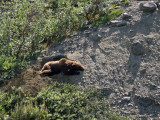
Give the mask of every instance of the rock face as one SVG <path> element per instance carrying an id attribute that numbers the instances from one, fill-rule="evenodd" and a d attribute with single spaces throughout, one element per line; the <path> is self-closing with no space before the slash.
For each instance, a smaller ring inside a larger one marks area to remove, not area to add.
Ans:
<path id="1" fill-rule="evenodd" d="M 157 7 L 156 3 L 152 2 L 146 2 L 148 3 L 143 3 L 145 4 L 141 3 L 139 5 L 140 10 L 144 11 L 145 12 L 154 12 L 157 8 Z"/>
<path id="2" fill-rule="evenodd" d="M 131 50 L 134 55 L 143 55 L 145 53 L 145 49 L 142 43 L 143 42 L 136 40 L 138 41 L 134 41 L 131 46 Z"/>

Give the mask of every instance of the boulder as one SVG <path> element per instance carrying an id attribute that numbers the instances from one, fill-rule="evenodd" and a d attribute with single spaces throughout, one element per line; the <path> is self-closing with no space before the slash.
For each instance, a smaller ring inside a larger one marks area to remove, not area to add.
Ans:
<path id="1" fill-rule="evenodd" d="M 154 12 L 157 8 L 157 7 L 156 3 L 155 3 L 151 1 L 150 2 L 144 3 L 140 3 L 139 6 L 140 10 L 144 11 L 145 12 Z"/>
<path id="2" fill-rule="evenodd" d="M 135 55 L 143 55 L 145 53 L 145 49 L 141 41 L 137 40 L 138 41 L 134 41 L 131 46 L 131 52 Z"/>
<path id="3" fill-rule="evenodd" d="M 129 14 L 125 12 L 124 14 L 123 12 L 123 17 L 122 15 L 123 20 L 127 20 L 131 18 L 132 16 L 133 15 L 129 15 Z"/>
<path id="4" fill-rule="evenodd" d="M 153 100 L 149 97 L 144 97 L 139 95 L 135 95 L 135 98 L 134 99 L 135 103 L 143 107 L 146 107 L 144 108 L 151 106 L 154 102 L 155 104 L 154 100 Z"/>
<path id="5" fill-rule="evenodd" d="M 139 8 L 142 12 L 143 10 L 143 3 L 140 3 L 139 6 Z"/>
<path id="6" fill-rule="evenodd" d="M 156 3 L 158 10 L 160 7 L 160 2 L 156 2 L 155 5 Z"/>
<path id="7" fill-rule="evenodd" d="M 111 25 L 115 27 L 115 26 L 118 27 L 124 26 L 127 25 L 127 22 L 123 20 L 122 21 L 120 20 L 113 20 L 109 23 L 111 23 Z"/>
<path id="8" fill-rule="evenodd" d="M 122 98 L 122 102 L 126 102 L 124 103 L 130 102 L 131 99 L 132 98 L 127 96 Z"/>

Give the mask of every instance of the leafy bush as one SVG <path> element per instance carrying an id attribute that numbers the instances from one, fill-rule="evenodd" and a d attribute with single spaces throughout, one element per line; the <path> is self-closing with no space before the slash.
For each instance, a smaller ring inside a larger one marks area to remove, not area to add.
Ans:
<path id="1" fill-rule="evenodd" d="M 17 66 L 25 66 L 25 62 L 29 60 L 39 53 L 42 48 L 39 44 L 39 40 L 43 39 L 44 35 L 42 34 L 44 34 L 46 30 L 44 26 L 47 24 L 44 19 L 45 18 L 46 18 L 45 14 L 43 14 L 44 6 L 43 1 L 42 3 L 38 1 L 33 4 L 29 2 L 25 1 L 21 2 L 20 0 L 15 0 L 7 2 L 2 2 L 0 8 L 1 13 L 0 18 L 1 22 L 0 23 L 1 30 L 0 28 L 0 62 L 1 66 L 0 67 L 1 79 L 5 79 L 6 77 L 10 77 L 10 74 L 13 75 L 12 73 L 9 74 L 10 71 L 13 71 L 14 74 L 14 68 L 20 68 Z"/>
<path id="2" fill-rule="evenodd" d="M 95 26 L 97 26 L 101 24 L 106 23 L 106 22 L 111 20 L 112 19 L 113 19 L 122 14 L 122 9 L 120 8 L 116 9 L 109 10 L 111 11 L 108 13 L 108 14 L 101 17 L 92 24 Z"/>
<path id="3" fill-rule="evenodd" d="M 43 120 L 41 119 L 45 120 L 49 119 L 49 116 L 48 111 L 45 107 L 44 105 L 40 105 L 39 107 L 35 104 L 34 106 L 31 100 L 29 103 L 23 104 L 25 103 L 20 103 L 16 105 L 15 109 L 11 111 L 10 115 L 11 114 L 10 118 L 11 117 L 12 119 L 19 120 Z"/>
<path id="4" fill-rule="evenodd" d="M 110 19 L 115 17 L 120 14 L 118 10 L 112 14 L 113 11 L 109 12 L 109 4 L 114 0 L 54 0 L 36 0 L 31 2 L 30 0 L 5 0 L 0 2 L 0 28 L 1 26 L 0 33 L 0 85 L 5 81 L 3 80 L 10 78 L 19 70 L 24 67 L 33 59 L 37 58 L 42 52 L 45 47 L 50 45 L 51 43 L 56 42 L 69 35 L 75 30 L 77 30 L 86 25 L 93 24 L 97 19 L 96 25 L 103 23 Z M 106 20 L 105 16 L 109 16 Z M 112 17 L 110 16 L 115 15 Z"/>
<path id="5" fill-rule="evenodd" d="M 88 89 L 68 84 L 57 83 L 47 88 L 49 89 L 44 89 L 35 97 L 26 96 L 23 92 L 21 88 L 17 89 L 14 88 L 12 93 L 8 93 L 0 92 L 1 101 L 0 102 L 1 103 L 0 110 L 1 111 L 0 115 L 2 116 L 1 119 L 5 117 L 7 117 L 14 120 L 21 120 L 42 119 L 81 119 L 79 120 L 84 119 L 90 120 L 91 119 L 120 120 L 118 119 L 125 120 L 129 120 L 129 118 L 123 116 L 111 110 L 107 101 L 103 96 L 102 91 L 94 87 L 88 88 Z"/>
<path id="6" fill-rule="evenodd" d="M 15 108 L 15 105 L 23 100 L 23 97 L 27 97 L 26 96 L 21 88 L 18 88 L 12 87 L 12 89 L 10 93 L 5 93 L 1 91 L 0 92 L 0 102 L 1 104 L 0 105 L 7 111 L 8 111 Z"/>

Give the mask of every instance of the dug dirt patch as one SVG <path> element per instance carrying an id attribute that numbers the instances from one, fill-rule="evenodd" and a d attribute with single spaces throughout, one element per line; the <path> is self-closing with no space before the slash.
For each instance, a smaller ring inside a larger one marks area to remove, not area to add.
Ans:
<path id="1" fill-rule="evenodd" d="M 43 88 L 47 87 L 47 85 L 54 81 L 54 78 L 53 78 L 46 76 L 40 76 L 39 72 L 41 68 L 41 66 L 39 65 L 33 65 L 33 66 L 25 70 L 24 70 L 20 73 L 15 76 L 15 77 L 10 80 L 8 84 L 3 86 L 2 89 L 3 90 L 7 90 L 7 91 L 9 90 L 10 91 L 12 86 L 21 87 L 24 91 L 26 93 L 30 94 L 35 95 Z"/>
<path id="2" fill-rule="evenodd" d="M 20 73 L 18 74 L 13 78 L 5 85 L 4 85 L 0 88 L 5 91 L 11 91 L 13 86 L 17 87 L 21 87 L 27 95 L 28 94 L 33 95 L 33 96 L 37 95 L 37 93 L 41 91 L 42 88 L 45 88 L 53 83 L 57 81 L 60 82 L 68 83 L 72 84 L 77 82 L 73 82 L 76 78 L 80 79 L 82 76 L 82 72 L 78 75 L 64 75 L 63 73 L 52 75 L 40 75 L 40 73 L 39 72 L 44 64 L 45 63 L 49 61 L 53 61 L 58 60 L 62 58 L 67 58 L 63 55 L 58 56 L 42 57 L 44 58 L 39 61 L 37 61 L 37 64 L 35 64 L 28 68 L 24 70 Z"/>

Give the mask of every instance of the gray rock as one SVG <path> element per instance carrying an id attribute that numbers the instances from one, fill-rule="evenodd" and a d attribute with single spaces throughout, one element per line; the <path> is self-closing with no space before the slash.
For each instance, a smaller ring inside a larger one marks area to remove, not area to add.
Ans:
<path id="1" fill-rule="evenodd" d="M 126 21 L 122 21 L 116 25 L 119 27 L 124 26 L 128 25 L 127 24 L 127 22 Z"/>
<path id="2" fill-rule="evenodd" d="M 160 8 L 160 1 L 159 1 L 154 4 L 156 4 L 158 9 Z"/>
<path id="3" fill-rule="evenodd" d="M 141 3 L 139 5 L 140 10 L 144 11 L 145 12 L 153 12 L 157 9 L 157 5 L 155 3 L 151 1 L 152 2 L 143 3 L 145 4 Z"/>
<path id="4" fill-rule="evenodd" d="M 113 91 L 109 88 L 103 88 L 102 93 L 103 91 L 103 95 L 107 98 L 109 97 L 112 92 Z"/>
<path id="5" fill-rule="evenodd" d="M 160 105 L 160 93 L 156 94 L 156 97 L 155 97 L 158 104 Z"/>
<path id="6" fill-rule="evenodd" d="M 136 104 L 141 105 L 139 106 L 147 107 L 151 106 L 154 102 L 153 100 L 148 97 L 144 97 L 137 95 L 136 94 L 134 99 Z"/>
<path id="7" fill-rule="evenodd" d="M 91 39 L 97 41 L 98 41 L 103 37 L 98 33 L 96 32 L 89 35 L 90 40 Z"/>
<path id="8" fill-rule="evenodd" d="M 126 96 L 124 97 L 120 100 L 118 100 L 118 104 L 120 105 L 129 104 L 131 100 L 131 97 Z"/>
<path id="9" fill-rule="evenodd" d="M 111 20 L 110 24 L 111 22 L 111 25 L 115 25 L 119 23 L 121 21 L 115 20 Z"/>
<path id="10" fill-rule="evenodd" d="M 145 53 L 145 49 L 141 41 L 134 41 L 131 46 L 131 52 L 135 55 L 143 55 Z"/>
<path id="11" fill-rule="evenodd" d="M 131 99 L 131 97 L 123 97 L 122 100 L 124 102 L 129 102 Z"/>
<path id="12" fill-rule="evenodd" d="M 143 3 L 139 3 L 139 8 L 142 12 L 143 10 Z"/>
<path id="13" fill-rule="evenodd" d="M 110 22 L 113 27 L 119 27 L 127 25 L 127 22 L 123 20 L 121 21 L 117 20 L 113 20 Z"/>
<path id="14" fill-rule="evenodd" d="M 131 18 L 132 16 L 133 15 L 129 15 L 129 14 L 125 12 L 124 14 L 123 12 L 123 17 L 122 15 L 123 20 L 127 20 Z"/>
<path id="15" fill-rule="evenodd" d="M 140 75 L 143 76 L 145 75 L 146 71 L 146 69 L 142 69 L 141 71 L 140 69 Z"/>
<path id="16" fill-rule="evenodd" d="M 154 92 L 156 91 L 152 92 L 151 92 L 149 96 L 154 102 L 156 105 L 160 105 L 160 92 Z"/>
<path id="17" fill-rule="evenodd" d="M 91 34 L 91 31 L 87 30 L 86 31 L 85 29 L 84 34 L 87 35 Z"/>

